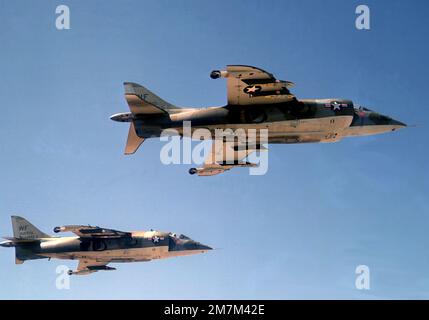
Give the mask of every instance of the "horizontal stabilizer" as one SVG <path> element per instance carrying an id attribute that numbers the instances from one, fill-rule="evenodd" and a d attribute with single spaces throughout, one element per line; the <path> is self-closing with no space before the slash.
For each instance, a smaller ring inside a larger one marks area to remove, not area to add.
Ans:
<path id="1" fill-rule="evenodd" d="M 9 240 L 7 241 L 14 244 L 18 244 L 31 243 L 40 242 L 40 239 L 24 239 L 12 237 L 1 237 L 3 238 L 7 240 Z"/>
<path id="2" fill-rule="evenodd" d="M 138 136 L 136 133 L 135 127 L 133 122 L 131 122 L 129 129 L 129 131 L 126 145 L 125 150 L 125 154 L 127 155 L 134 154 L 140 146 L 144 141 L 145 139 Z"/>

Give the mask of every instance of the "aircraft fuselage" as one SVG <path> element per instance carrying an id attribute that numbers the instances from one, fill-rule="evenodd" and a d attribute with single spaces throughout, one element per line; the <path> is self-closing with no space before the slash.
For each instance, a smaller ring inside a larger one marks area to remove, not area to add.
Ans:
<path id="1" fill-rule="evenodd" d="M 125 121 L 134 121 L 137 135 L 142 138 L 159 137 L 164 129 L 174 129 L 181 135 L 190 135 L 183 131 L 184 122 L 190 122 L 192 126 L 190 133 L 192 134 L 199 128 L 209 129 L 214 138 L 216 129 L 242 129 L 246 130 L 253 129 L 259 130 L 268 129 L 268 143 L 275 143 L 334 142 L 346 136 L 356 136 L 376 134 L 393 131 L 405 127 L 403 123 L 365 108 L 355 108 L 351 100 L 335 99 L 315 99 L 311 100 L 292 101 L 280 104 L 258 105 L 229 105 L 222 107 L 213 107 L 201 109 L 183 109 L 160 116 L 137 115 L 133 116 L 129 113 L 118 115 L 117 121 L 121 121 L 119 116 Z"/>
<path id="2" fill-rule="evenodd" d="M 177 239 L 168 233 L 155 231 L 137 232 L 131 237 L 122 238 L 90 239 L 85 239 L 77 237 L 68 237 L 50 238 L 42 239 L 41 243 L 37 243 L 22 245 L 16 245 L 18 259 L 21 255 L 27 259 L 41 259 L 46 258 L 69 259 L 73 260 L 78 259 L 87 259 L 110 262 L 128 262 L 147 261 L 158 259 L 204 253 L 212 248 L 201 244 L 190 239 Z"/>

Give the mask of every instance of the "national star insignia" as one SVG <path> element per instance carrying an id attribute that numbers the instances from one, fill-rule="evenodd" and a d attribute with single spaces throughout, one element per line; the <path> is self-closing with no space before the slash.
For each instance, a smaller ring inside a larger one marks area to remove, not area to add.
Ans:
<path id="1" fill-rule="evenodd" d="M 337 102 L 333 102 L 332 105 L 333 111 L 336 111 L 341 110 L 341 106 L 342 106 L 341 104 Z"/>
<path id="2" fill-rule="evenodd" d="M 261 87 L 257 86 L 249 86 L 245 88 L 244 91 L 246 93 L 250 94 L 255 93 L 261 90 Z"/>

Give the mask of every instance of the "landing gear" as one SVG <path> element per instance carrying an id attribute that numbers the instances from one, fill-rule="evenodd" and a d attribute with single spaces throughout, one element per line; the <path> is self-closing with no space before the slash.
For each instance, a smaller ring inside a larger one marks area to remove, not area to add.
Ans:
<path id="1" fill-rule="evenodd" d="M 193 175 L 197 173 L 197 169 L 196 168 L 192 168 L 190 169 L 189 170 L 189 174 Z"/>

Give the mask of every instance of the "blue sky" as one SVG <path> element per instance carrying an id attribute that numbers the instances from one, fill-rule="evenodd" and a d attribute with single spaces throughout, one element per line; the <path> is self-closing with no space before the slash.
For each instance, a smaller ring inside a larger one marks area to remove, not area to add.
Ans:
<path id="1" fill-rule="evenodd" d="M 0 235 L 11 235 L 10 214 L 23 215 L 43 230 L 50 232 L 54 226 L 66 224 L 94 224 L 124 230 L 155 229 L 181 232 L 219 249 L 208 254 L 145 263 L 119 264 L 117 272 L 100 272 L 88 277 L 73 277 L 70 290 L 57 290 L 55 286 L 55 267 L 61 264 L 76 267 L 73 261 L 31 261 L 16 267 L 13 250 L 1 249 L 0 299 L 201 299 L 214 298 L 237 299 L 318 299 L 429 298 L 429 268 L 427 228 L 429 221 L 428 133 L 427 128 L 428 23 L 429 5 L 426 1 L 217 1 L 38 1 L 10 1 L 0 0 L 0 142 Z M 298 98 L 344 97 L 417 127 L 385 135 L 347 139 L 335 144 L 270 145 L 268 173 L 264 176 L 249 176 L 246 168 L 209 178 L 198 178 L 187 173 L 189 165 L 163 166 L 158 158 L 163 143 L 155 139 L 146 142 L 134 156 L 126 157 L 122 154 L 128 129 L 126 125 L 109 121 L 110 114 L 128 110 L 123 94 L 122 81 L 133 81 L 143 84 L 168 101 L 180 106 L 212 106 L 226 104 L 226 82 L 210 80 L 209 72 L 228 64 L 246 64 L 258 66 L 275 74 L 278 78 L 295 82 L 294 92 Z M 363 3 L 369 5 L 371 12 L 371 31 L 358 31 L 355 27 L 355 7 Z M 72 29 L 58 32 L 55 27 L 55 7 L 60 4 L 70 5 Z M 371 290 L 362 292 L 355 288 L 355 267 L 362 264 L 370 266 Z"/>

